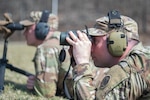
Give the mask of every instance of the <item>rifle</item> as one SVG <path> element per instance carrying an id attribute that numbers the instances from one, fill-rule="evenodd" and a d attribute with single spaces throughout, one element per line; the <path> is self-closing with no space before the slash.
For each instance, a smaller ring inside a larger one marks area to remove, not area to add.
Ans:
<path id="1" fill-rule="evenodd" d="M 3 55 L 1 59 L 0 60 L 0 95 L 3 93 L 4 89 L 4 82 L 5 72 L 5 68 L 7 68 L 11 70 L 12 71 L 14 71 L 23 75 L 27 76 L 34 75 L 24 70 L 18 68 L 8 63 L 7 54 L 8 39 L 8 37 L 4 39 L 4 40 Z M 25 28 L 23 26 L 17 23 L 10 23 L 12 24 L 8 24 L 6 27 L 12 30 L 22 30 Z"/>

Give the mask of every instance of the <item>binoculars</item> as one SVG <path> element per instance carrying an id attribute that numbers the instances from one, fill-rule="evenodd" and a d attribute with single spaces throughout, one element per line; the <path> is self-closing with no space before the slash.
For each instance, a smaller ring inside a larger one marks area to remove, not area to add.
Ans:
<path id="1" fill-rule="evenodd" d="M 71 38 L 69 34 L 69 31 L 65 32 L 61 32 L 60 37 L 60 45 L 64 45 L 69 46 L 71 45 L 66 41 L 66 37 L 67 37 Z M 89 36 L 88 30 L 86 30 L 86 34 L 91 42 L 91 39 L 92 41 L 90 34 Z M 74 30 L 70 30 L 74 33 L 74 35 L 78 37 L 77 33 L 78 32 Z M 82 32 L 83 32 L 83 31 L 82 30 Z M 85 32 L 84 31 L 84 33 L 85 33 Z"/>
<path id="2" fill-rule="evenodd" d="M 60 37 L 60 45 L 65 45 L 69 46 L 70 44 L 66 41 L 66 37 L 67 37 L 71 38 L 69 34 L 69 31 L 65 32 L 61 32 Z M 75 34 L 73 35 L 77 36 L 77 32 L 74 30 L 70 30 Z"/>

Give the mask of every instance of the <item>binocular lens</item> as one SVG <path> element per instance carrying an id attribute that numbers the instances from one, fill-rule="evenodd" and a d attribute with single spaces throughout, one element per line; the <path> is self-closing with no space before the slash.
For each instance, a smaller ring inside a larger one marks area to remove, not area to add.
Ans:
<path id="1" fill-rule="evenodd" d="M 69 34 L 69 32 L 61 32 L 60 37 L 60 45 L 65 45 L 69 46 L 70 44 L 66 41 L 66 37 L 67 37 L 71 38 Z M 74 34 L 75 35 L 77 36 L 77 32 L 76 31 L 72 31 Z"/>

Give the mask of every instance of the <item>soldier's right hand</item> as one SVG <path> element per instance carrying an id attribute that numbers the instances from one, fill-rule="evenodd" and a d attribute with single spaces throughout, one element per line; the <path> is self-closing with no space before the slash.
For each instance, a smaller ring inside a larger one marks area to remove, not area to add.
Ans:
<path id="1" fill-rule="evenodd" d="M 32 90 L 33 90 L 36 77 L 32 75 L 28 77 L 27 84 L 27 89 Z"/>

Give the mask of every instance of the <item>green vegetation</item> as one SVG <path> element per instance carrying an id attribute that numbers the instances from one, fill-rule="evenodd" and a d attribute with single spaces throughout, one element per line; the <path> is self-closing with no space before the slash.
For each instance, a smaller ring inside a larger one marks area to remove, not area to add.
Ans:
<path id="1" fill-rule="evenodd" d="M 4 82 L 5 89 L 3 94 L 1 95 L 0 96 L 0 100 L 47 100 L 46 98 L 40 97 L 39 97 L 35 95 L 30 91 L 29 92 L 26 88 L 26 85 L 27 77 L 18 73 L 17 73 L 13 71 L 8 70 L 10 69 L 6 69 L 5 72 L 5 84 Z M 32 62 L 32 59 L 34 55 L 35 49 L 34 47 L 28 46 L 27 46 L 25 42 L 9 42 L 8 44 L 7 59 L 10 61 L 8 62 L 18 68 L 22 69 L 31 73 L 34 74 L 34 66 Z M 2 59 L 3 48 L 3 44 L 1 41 L 0 50 L 0 55 Z M 51 99 L 49 100 L 63 100 L 63 98 L 55 97 Z"/>

